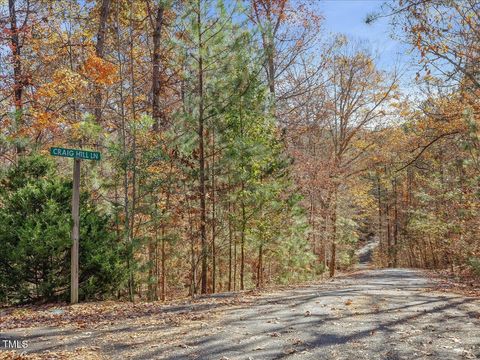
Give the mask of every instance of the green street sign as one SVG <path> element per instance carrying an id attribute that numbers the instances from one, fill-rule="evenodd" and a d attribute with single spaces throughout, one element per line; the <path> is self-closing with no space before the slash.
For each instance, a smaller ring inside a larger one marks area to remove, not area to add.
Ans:
<path id="1" fill-rule="evenodd" d="M 71 273 L 70 286 L 71 304 L 75 304 L 78 303 L 79 284 L 79 257 L 80 225 L 80 190 L 81 160 L 100 160 L 101 156 L 100 152 L 77 149 L 69 149 L 57 147 L 50 148 L 50 155 L 55 156 L 74 158 L 73 174 L 72 203 L 72 215 L 73 223 L 71 235 L 72 239 L 71 256 Z"/>
<path id="2" fill-rule="evenodd" d="M 67 157 L 71 158 L 89 160 L 101 160 L 101 156 L 100 152 L 83 150 L 79 149 L 69 149 L 56 147 L 52 147 L 51 149 L 50 147 L 50 154 L 53 156 Z"/>

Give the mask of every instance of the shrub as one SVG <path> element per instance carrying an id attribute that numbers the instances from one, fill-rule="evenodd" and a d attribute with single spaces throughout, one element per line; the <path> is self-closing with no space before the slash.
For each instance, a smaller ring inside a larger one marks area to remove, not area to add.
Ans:
<path id="1" fill-rule="evenodd" d="M 0 302 L 19 302 L 67 299 L 69 294 L 71 229 L 71 204 L 72 182 L 56 176 L 54 164 L 50 159 L 37 155 L 31 155 L 20 160 L 18 165 L 10 167 L 0 178 L 1 183 L 0 198 L 0 282 Z M 86 299 L 109 296 L 122 284 L 124 271 L 121 265 L 120 249 L 113 234 L 109 228 L 111 221 L 110 216 L 99 211 L 86 193 L 82 193 L 80 213 L 80 297 Z"/>
<path id="2" fill-rule="evenodd" d="M 471 268 L 472 268 L 475 275 L 480 276 L 480 258 L 473 257 L 469 259 L 468 263 Z"/>

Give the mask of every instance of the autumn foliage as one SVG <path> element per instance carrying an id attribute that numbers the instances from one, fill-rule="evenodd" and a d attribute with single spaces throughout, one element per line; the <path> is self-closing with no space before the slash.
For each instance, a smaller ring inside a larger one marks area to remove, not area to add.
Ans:
<path id="1" fill-rule="evenodd" d="M 476 1 L 400 1 L 387 4 L 376 17 L 389 17 L 398 36 L 411 46 L 413 59 L 420 65 L 411 79 L 422 95 L 413 99 L 398 69 L 384 69 L 367 46 L 341 35 L 330 36 L 322 31 L 322 15 L 316 2 L 297 0 L 218 1 L 214 0 L 154 1 L 101 0 L 56 2 L 14 0 L 0 6 L 0 180 L 15 184 L 1 190 L 0 223 L 9 227 L 0 229 L 0 248 L 23 249 L 34 245 L 42 247 L 37 253 L 25 252 L 38 267 L 31 268 L 24 257 L 5 256 L 9 265 L 23 263 L 27 269 L 18 288 L 8 281 L 9 267 L 0 268 L 0 301 L 28 301 L 67 296 L 65 260 L 70 242 L 68 228 L 52 237 L 55 228 L 70 221 L 65 196 L 72 166 L 70 159 L 56 158 L 48 175 L 39 175 L 39 188 L 15 171 L 32 159 L 43 164 L 52 145 L 101 151 L 102 162 L 81 164 L 85 214 L 98 214 L 100 223 L 91 216 L 83 234 L 87 269 L 80 285 L 86 298 L 111 297 L 155 300 L 264 287 L 271 284 L 303 282 L 352 268 L 358 261 L 356 250 L 365 243 L 377 243 L 374 258 L 376 266 L 446 268 L 456 274 L 480 272 L 479 217 L 479 13 Z M 13 210 L 16 198 L 27 201 L 21 219 Z M 62 211 L 60 223 L 46 221 L 48 212 Z M 47 267 L 50 249 L 54 254 L 54 268 Z M 23 218 L 33 219 L 32 228 L 24 229 Z M 51 197 L 37 197 L 48 189 Z M 95 249 L 93 239 L 103 245 Z"/>

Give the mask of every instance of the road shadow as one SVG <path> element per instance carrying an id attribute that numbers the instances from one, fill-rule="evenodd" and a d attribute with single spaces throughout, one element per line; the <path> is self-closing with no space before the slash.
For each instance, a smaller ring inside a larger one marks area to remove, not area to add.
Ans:
<path id="1" fill-rule="evenodd" d="M 199 316 L 199 320 L 186 323 L 141 323 L 136 320 L 161 318 L 167 314 L 184 312 L 200 314 L 213 310 L 211 306 L 171 307 L 157 313 L 149 313 L 121 324 L 115 323 L 113 327 L 96 329 L 66 329 L 58 328 L 38 329 L 25 333 L 11 333 L 0 335 L 27 340 L 31 345 L 28 351 L 35 352 L 70 350 L 93 345 L 100 346 L 100 351 L 109 358 L 156 359 L 249 359 L 284 359 L 300 353 L 311 359 L 330 359 L 335 349 L 342 349 L 345 358 L 365 358 L 400 359 L 419 358 L 414 356 L 420 342 L 428 344 L 420 349 L 426 352 L 433 333 L 439 338 L 453 337 L 460 339 L 468 338 L 469 347 L 480 345 L 480 328 L 478 299 L 432 292 L 433 281 L 426 278 L 421 271 L 402 269 L 359 271 L 326 284 L 306 286 L 267 295 L 257 296 L 253 304 L 243 304 L 213 308 L 217 318 Z M 427 350 L 439 358 L 451 359 L 453 349 L 439 347 L 435 350 Z M 356 348 L 364 345 L 367 349 L 364 357 L 356 353 Z M 396 349 L 396 343 L 403 345 Z M 108 341 L 115 337 L 115 342 Z"/>

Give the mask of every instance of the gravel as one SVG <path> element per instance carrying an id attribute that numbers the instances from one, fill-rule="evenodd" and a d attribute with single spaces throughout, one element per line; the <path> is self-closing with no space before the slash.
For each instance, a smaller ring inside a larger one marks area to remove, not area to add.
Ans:
<path id="1" fill-rule="evenodd" d="M 156 359 L 370 359 L 392 360 L 397 359 L 480 359 L 480 303 L 478 298 L 466 297 L 456 294 L 433 291 L 435 283 L 421 271 L 406 269 L 385 269 L 381 270 L 362 270 L 326 283 L 267 293 L 255 296 L 247 303 L 221 307 L 208 312 L 207 316 L 199 316 L 197 321 L 188 321 L 161 325 L 141 319 L 119 321 L 106 328 L 84 329 L 35 328 L 3 332 L 0 337 L 25 340 L 29 342 L 28 352 L 40 353 L 46 350 L 74 350 L 80 347 L 91 347 L 106 358 Z"/>

